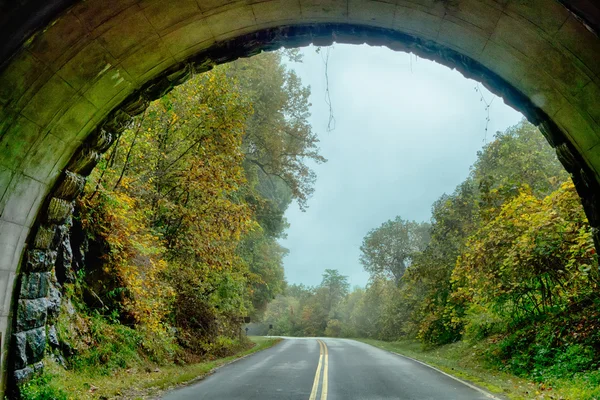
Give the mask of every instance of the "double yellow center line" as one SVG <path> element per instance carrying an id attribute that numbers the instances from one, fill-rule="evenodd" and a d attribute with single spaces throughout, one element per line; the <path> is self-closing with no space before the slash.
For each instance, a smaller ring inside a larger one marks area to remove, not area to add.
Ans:
<path id="1" fill-rule="evenodd" d="M 316 400 L 320 381 L 321 374 L 321 370 L 323 370 L 323 376 L 321 388 L 321 395 L 320 400 L 327 400 L 328 384 L 328 349 L 325 343 L 317 338 L 320 348 L 320 355 L 318 364 L 313 385 L 311 393 L 309 400 Z"/>

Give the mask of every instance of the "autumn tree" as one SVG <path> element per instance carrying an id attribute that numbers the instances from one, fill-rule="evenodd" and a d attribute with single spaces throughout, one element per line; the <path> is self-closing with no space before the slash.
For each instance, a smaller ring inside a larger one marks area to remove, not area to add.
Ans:
<path id="1" fill-rule="evenodd" d="M 349 286 L 348 277 L 340 274 L 338 270 L 332 269 L 326 269 L 323 274 L 323 278 L 320 287 L 326 290 L 327 301 L 326 306 L 328 312 L 331 312 L 348 293 Z"/>
<path id="2" fill-rule="evenodd" d="M 494 217 L 502 204 L 509 199 L 518 195 L 521 187 L 526 184 L 537 198 L 542 198 L 558 188 L 569 176 L 558 160 L 555 153 L 539 130 L 527 121 L 523 120 L 516 125 L 495 134 L 493 141 L 487 144 L 478 153 L 477 159 L 472 167 L 470 176 L 474 186 L 478 191 L 478 198 L 476 202 L 480 208 L 481 216 L 486 220 Z"/>
<path id="3" fill-rule="evenodd" d="M 418 223 L 414 221 L 407 221 L 398 216 L 393 220 L 386 221 L 379 227 L 367 233 L 360 248 L 361 252 L 360 261 L 367 272 L 374 276 L 387 276 L 393 278 L 397 285 L 416 254 L 420 251 L 424 250 L 429 240 L 429 225 L 425 223 Z"/>
<path id="4" fill-rule="evenodd" d="M 245 202 L 254 209 L 254 217 L 261 228 L 243 237 L 239 247 L 239 252 L 250 270 L 252 300 L 254 307 L 253 317 L 259 319 L 268 301 L 283 289 L 283 258 L 287 252 L 276 241 L 284 235 L 287 224 L 283 214 L 294 198 L 301 208 L 305 210 L 307 199 L 311 196 L 316 175 L 307 165 L 308 160 L 320 163 L 326 160 L 319 154 L 318 138 L 308 121 L 310 88 L 303 86 L 296 74 L 285 66 L 282 60 L 284 56 L 299 62 L 298 52 L 272 52 L 261 54 L 251 59 L 241 59 L 232 63 L 226 74 L 234 79 L 240 91 L 245 94 L 254 107 L 252 113 L 247 119 L 241 148 L 244 154 L 243 164 L 247 183 L 241 191 Z"/>
<path id="5" fill-rule="evenodd" d="M 303 85 L 300 79 L 293 70 L 287 69 L 282 62 L 282 52 L 262 53 L 250 59 L 241 59 L 233 63 L 229 73 L 237 78 L 242 91 L 248 94 L 254 106 L 253 115 L 248 119 L 246 131 L 243 141 L 243 151 L 245 155 L 245 167 L 249 175 L 255 175 L 262 183 L 264 189 L 278 190 L 270 183 L 278 180 L 284 182 L 302 209 L 306 209 L 306 202 L 313 192 L 316 175 L 306 164 L 307 159 L 319 163 L 327 161 L 319 153 L 318 144 L 319 140 L 308 121 L 310 104 L 309 100 L 310 88 Z"/>
<path id="6" fill-rule="evenodd" d="M 238 246 L 237 252 L 249 269 L 247 277 L 253 309 L 251 313 L 255 319 L 260 319 L 261 314 L 265 311 L 267 304 L 275 299 L 275 296 L 283 291 L 285 287 L 283 260 L 288 251 L 275 240 L 266 235 L 261 229 L 256 229 L 244 237 Z"/>

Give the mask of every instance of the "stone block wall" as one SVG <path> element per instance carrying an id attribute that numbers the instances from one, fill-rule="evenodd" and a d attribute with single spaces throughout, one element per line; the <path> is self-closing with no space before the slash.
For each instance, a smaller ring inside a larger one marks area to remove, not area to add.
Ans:
<path id="1" fill-rule="evenodd" d="M 54 347 L 59 346 L 54 323 L 60 312 L 62 293 L 56 274 L 57 268 L 64 274 L 70 270 L 73 257 L 70 241 L 69 232 L 74 205 L 74 201 L 83 191 L 86 178 L 100 159 L 102 153 L 108 149 L 114 140 L 115 135 L 103 129 L 98 129 L 76 153 L 43 206 L 37 218 L 36 226 L 29 239 L 28 248 L 25 254 L 17 288 L 16 311 L 14 311 L 11 353 L 9 358 L 13 384 L 19 384 L 28 380 L 38 372 L 43 371 L 43 360 L 48 344 Z"/>

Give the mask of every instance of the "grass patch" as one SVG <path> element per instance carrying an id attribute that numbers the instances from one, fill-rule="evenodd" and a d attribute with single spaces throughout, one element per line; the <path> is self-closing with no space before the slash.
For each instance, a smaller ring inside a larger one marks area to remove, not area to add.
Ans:
<path id="1" fill-rule="evenodd" d="M 567 379 L 555 382 L 554 386 L 550 387 L 542 383 L 535 383 L 498 370 L 488 363 L 482 355 L 489 348 L 489 344 L 485 341 L 475 343 L 459 342 L 430 349 L 423 349 L 421 343 L 415 340 L 409 340 L 390 342 L 368 339 L 355 339 L 377 347 L 413 358 L 426 363 L 454 376 L 483 388 L 498 396 L 516 400 L 527 399 L 559 399 L 596 400 L 600 399 L 600 388 L 597 384 L 600 379 L 600 374 L 593 373 L 579 376 L 574 379 Z"/>
<path id="2" fill-rule="evenodd" d="M 74 371 L 70 370 L 65 370 L 53 362 L 48 362 L 44 375 L 32 381 L 23 387 L 24 400 L 69 400 L 112 399 L 116 398 L 134 400 L 147 398 L 155 395 L 159 392 L 185 383 L 189 383 L 203 378 L 215 368 L 222 366 L 239 358 L 269 348 L 277 343 L 282 339 L 259 337 L 249 337 L 250 341 L 246 348 L 233 356 L 180 366 L 173 365 L 156 367 L 150 363 L 143 368 L 133 368 L 117 371 L 108 375 L 103 371 L 94 372 L 90 369 Z"/>

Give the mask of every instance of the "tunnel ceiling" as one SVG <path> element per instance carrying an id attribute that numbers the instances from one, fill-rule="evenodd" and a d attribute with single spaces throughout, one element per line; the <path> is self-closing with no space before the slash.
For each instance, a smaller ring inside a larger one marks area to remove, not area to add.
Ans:
<path id="1" fill-rule="evenodd" d="M 3 40 L 0 44 L 0 60 L 7 60 L 31 34 L 44 27 L 72 5 L 76 4 L 78 0 L 58 0 L 49 2 L 42 0 L 23 0 L 18 2 L 6 0 L 0 0 L 0 34 Z M 593 31 L 600 32 L 600 6 L 593 0 L 559 0 L 568 10 L 579 18 Z M 106 1 L 107 7 L 112 7 L 115 1 Z M 502 4 L 507 1 L 497 1 Z"/>

